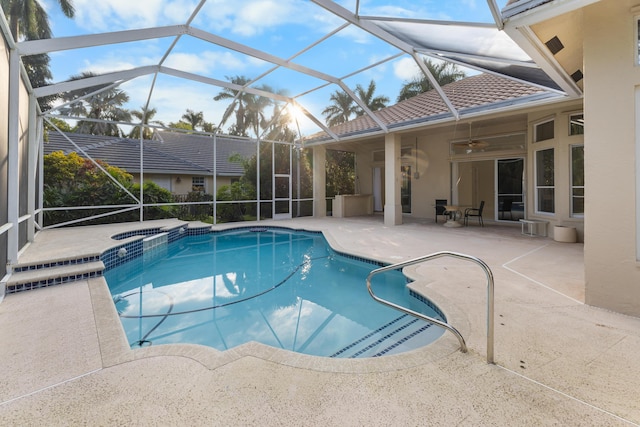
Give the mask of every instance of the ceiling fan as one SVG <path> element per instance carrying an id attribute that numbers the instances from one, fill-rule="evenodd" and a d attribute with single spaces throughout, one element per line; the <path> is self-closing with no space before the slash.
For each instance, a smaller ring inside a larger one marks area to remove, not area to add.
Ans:
<path id="1" fill-rule="evenodd" d="M 469 136 L 468 140 L 464 141 L 455 142 L 454 145 L 463 146 L 467 146 L 466 152 L 469 153 L 475 150 L 480 150 L 488 147 L 489 143 L 486 141 L 472 138 L 472 134 L 471 129 L 472 124 L 469 122 Z"/>

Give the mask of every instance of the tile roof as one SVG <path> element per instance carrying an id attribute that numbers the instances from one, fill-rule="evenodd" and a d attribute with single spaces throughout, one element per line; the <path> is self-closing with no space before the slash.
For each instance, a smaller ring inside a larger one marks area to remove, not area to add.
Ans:
<path id="1" fill-rule="evenodd" d="M 213 169 L 213 137 L 167 132 L 161 132 L 161 137 L 153 140 L 144 140 L 144 169 L 147 173 L 200 174 L 211 173 Z M 140 143 L 138 139 L 66 133 L 81 149 L 94 159 L 101 160 L 132 173 L 140 173 Z M 217 153 L 216 171 L 218 176 L 241 176 L 244 172 L 242 165 L 229 161 L 229 157 L 236 152 L 244 158 L 249 158 L 256 153 L 255 143 L 237 138 L 217 136 Z M 50 132 L 48 141 L 44 145 L 45 155 L 57 151 L 62 151 L 66 154 L 74 152 L 82 153 L 61 134 L 57 132 Z"/>
<path id="2" fill-rule="evenodd" d="M 442 87 L 444 92 L 454 106 L 461 114 L 483 108 L 487 109 L 491 107 L 496 108 L 502 105 L 529 100 L 533 97 L 548 96 L 552 94 L 543 89 L 490 74 L 480 74 L 456 81 Z M 450 117 L 451 113 L 446 105 L 434 89 L 386 108 L 373 112 L 389 129 L 420 122 L 427 123 L 436 119 Z M 345 123 L 331 127 L 330 130 L 341 137 L 372 131 L 380 130 L 379 126 L 368 116 L 364 115 Z M 307 137 L 306 142 L 316 142 L 325 141 L 330 138 L 326 133 L 322 132 Z"/>

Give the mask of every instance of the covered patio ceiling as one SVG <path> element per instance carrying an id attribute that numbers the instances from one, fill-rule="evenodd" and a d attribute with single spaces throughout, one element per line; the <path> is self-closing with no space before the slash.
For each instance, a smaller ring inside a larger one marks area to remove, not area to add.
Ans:
<path id="1" fill-rule="evenodd" d="M 329 0 L 290 0 L 282 3 L 249 1 L 223 2 L 201 0 L 192 7 L 157 11 L 133 26 L 132 22 L 100 21 L 100 7 L 95 7 L 96 16 L 84 14 L 79 18 L 87 29 L 92 25 L 93 32 L 66 31 L 64 26 L 54 26 L 54 32 L 67 34 L 50 39 L 14 42 L 13 46 L 21 57 L 49 53 L 54 77 L 53 84 L 32 88 L 38 98 L 101 85 L 117 86 L 132 94 L 130 109 L 156 108 L 167 116 L 170 107 L 175 121 L 188 109 L 204 112 L 205 118 L 225 132 L 231 121 L 228 114 L 238 97 L 213 101 L 214 96 L 225 90 L 267 97 L 282 111 L 291 106 L 297 110 L 295 127 L 300 138 L 322 131 L 336 142 L 342 138 L 326 125 L 321 111 L 331 103 L 330 96 L 337 91 L 345 91 L 377 126 L 376 132 L 388 132 L 387 127 L 353 91 L 357 84 L 366 88 L 371 80 L 377 84 L 376 95 L 385 95 L 393 105 L 402 83 L 402 67 L 412 67 L 426 75 L 447 107 L 451 121 L 463 118 L 424 64 L 424 59 L 452 62 L 469 74 L 490 73 L 543 89 L 560 97 L 580 97 L 582 92 L 571 71 L 558 62 L 534 33 L 539 22 L 532 13 L 534 9 L 544 19 L 546 10 L 555 15 L 571 12 L 595 0 L 488 0 L 483 4 L 460 0 L 451 3 L 461 10 L 473 6 L 483 9 L 482 22 L 455 21 L 448 19 L 433 19 L 438 6 L 417 5 L 411 16 L 396 2 L 336 2 Z M 44 115 L 73 120 L 79 119 L 60 115 L 58 104 Z M 68 78 L 86 71 L 95 72 L 96 76 L 72 80 Z M 11 40 L 3 12 L 0 27 Z M 246 83 L 238 84 L 238 76 L 246 77 Z M 227 13 L 226 7 L 236 8 L 234 14 Z M 396 78 L 389 78 L 392 69 Z"/>

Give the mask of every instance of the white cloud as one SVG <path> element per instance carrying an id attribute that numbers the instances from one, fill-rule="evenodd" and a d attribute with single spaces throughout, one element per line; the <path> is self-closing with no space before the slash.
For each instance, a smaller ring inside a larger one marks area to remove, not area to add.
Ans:
<path id="1" fill-rule="evenodd" d="M 285 23 L 290 20 L 289 16 L 291 11 L 288 7 L 287 2 L 278 2 L 270 0 L 259 0 L 249 4 L 238 10 L 236 21 L 233 31 L 238 34 L 246 36 L 252 36 L 260 32 L 265 28 L 271 28 Z"/>
<path id="2" fill-rule="evenodd" d="M 222 89 L 211 86 L 204 87 L 193 82 L 170 79 L 164 79 L 156 83 L 150 101 L 150 107 L 156 109 L 157 113 L 153 118 L 166 123 L 179 121 L 182 115 L 189 109 L 203 112 L 205 120 L 216 123 L 220 120 L 226 106 L 213 101 L 213 97 Z M 122 85 L 122 89 L 130 96 L 129 108 L 140 109 L 147 101 L 151 85 L 151 77 L 143 77 Z"/>
<path id="3" fill-rule="evenodd" d="M 393 65 L 394 75 L 399 79 L 403 81 L 409 81 L 420 75 L 421 71 L 416 63 L 413 58 L 408 57 L 404 57 L 394 62 Z"/>
<path id="4" fill-rule="evenodd" d="M 191 53 L 171 53 L 164 65 L 184 71 L 202 74 L 209 74 L 214 70 L 228 70 L 237 71 L 246 68 L 246 64 L 237 56 L 230 52 L 218 52 L 206 51 L 195 54 Z"/>
<path id="5" fill-rule="evenodd" d="M 120 0 L 99 1 L 89 0 L 75 0 L 74 4 L 76 12 L 75 22 L 81 27 L 91 32 L 114 31 L 126 29 L 151 27 L 173 23 L 184 22 L 195 7 L 195 2 L 191 0 L 176 0 L 172 1 L 162 0 L 146 0 L 142 1 Z"/>

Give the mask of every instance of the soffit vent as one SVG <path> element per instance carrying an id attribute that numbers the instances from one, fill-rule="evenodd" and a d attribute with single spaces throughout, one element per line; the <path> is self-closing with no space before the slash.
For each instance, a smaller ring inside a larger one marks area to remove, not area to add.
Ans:
<path id="1" fill-rule="evenodd" d="M 557 36 L 555 36 L 545 43 L 545 44 L 553 55 L 557 54 L 558 52 L 564 48 L 564 46 L 560 40 Z"/>
<path id="2" fill-rule="evenodd" d="M 578 70 L 571 74 L 571 77 L 576 83 L 583 79 L 583 73 L 580 71 L 582 70 Z"/>

